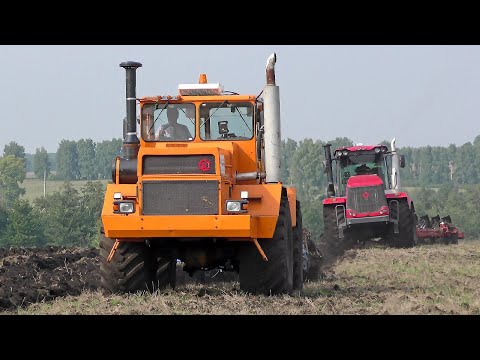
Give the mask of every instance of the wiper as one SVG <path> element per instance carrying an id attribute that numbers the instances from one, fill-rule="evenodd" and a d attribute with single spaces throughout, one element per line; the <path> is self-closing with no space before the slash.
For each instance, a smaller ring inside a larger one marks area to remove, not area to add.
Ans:
<path id="1" fill-rule="evenodd" d="M 181 110 L 184 114 L 186 118 L 190 120 L 193 125 L 195 125 L 195 122 L 187 116 L 186 111 L 181 108 L 178 109 Z"/>
<path id="2" fill-rule="evenodd" d="M 200 125 L 200 128 L 202 128 L 203 124 L 204 126 L 206 122 L 210 120 L 210 119 L 219 109 L 220 108 L 228 101 L 226 100 L 225 100 L 219 105 L 221 106 L 217 107 L 213 113 Z"/>
<path id="3" fill-rule="evenodd" d="M 238 109 L 238 107 L 235 108 L 236 110 L 239 114 L 246 126 L 250 132 L 252 134 L 253 134 L 252 130 L 249 127 L 247 123 L 243 117 L 241 113 Z"/>
<path id="4" fill-rule="evenodd" d="M 157 117 L 154 121 L 154 122 L 148 132 L 149 133 L 151 133 L 152 127 L 153 129 L 156 122 L 164 110 L 165 110 L 169 103 L 169 100 L 167 100 L 167 101 Z"/>

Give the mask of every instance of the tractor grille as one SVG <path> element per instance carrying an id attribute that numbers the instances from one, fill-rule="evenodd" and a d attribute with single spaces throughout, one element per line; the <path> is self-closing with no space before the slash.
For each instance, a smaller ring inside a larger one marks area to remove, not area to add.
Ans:
<path id="1" fill-rule="evenodd" d="M 383 206 L 387 206 L 386 198 L 384 192 L 383 186 L 370 186 L 366 187 L 347 188 L 347 208 L 354 210 L 358 213 L 362 213 L 377 212 Z"/>
<path id="2" fill-rule="evenodd" d="M 215 174 L 215 157 L 212 155 L 168 155 L 164 156 L 143 156 L 143 174 L 146 175 L 169 174 Z"/>
<path id="3" fill-rule="evenodd" d="M 218 215 L 218 181 L 213 180 L 207 181 L 153 181 L 143 182 L 143 208 L 142 213 L 145 215 Z"/>

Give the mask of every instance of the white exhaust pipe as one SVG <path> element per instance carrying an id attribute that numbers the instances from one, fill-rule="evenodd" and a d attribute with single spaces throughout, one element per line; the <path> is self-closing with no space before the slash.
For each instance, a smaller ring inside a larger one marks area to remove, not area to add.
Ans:
<path id="1" fill-rule="evenodd" d="M 264 129 L 265 151 L 265 161 L 266 183 L 276 183 L 280 182 L 281 174 L 281 134 L 280 111 L 279 88 L 275 83 L 275 71 L 274 67 L 276 62 L 276 54 L 272 53 L 268 59 L 266 65 L 266 78 L 267 82 L 263 92 L 264 104 Z"/>
<path id="2" fill-rule="evenodd" d="M 393 154 L 392 159 L 392 172 L 391 177 L 392 189 L 398 190 L 400 187 L 400 177 L 399 170 L 400 168 L 399 155 L 397 154 L 395 142 L 397 140 L 394 138 L 391 142 L 391 153 Z"/>

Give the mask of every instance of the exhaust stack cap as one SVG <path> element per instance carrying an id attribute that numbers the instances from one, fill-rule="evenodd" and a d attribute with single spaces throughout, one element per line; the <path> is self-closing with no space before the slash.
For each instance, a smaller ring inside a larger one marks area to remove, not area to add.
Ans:
<path id="1" fill-rule="evenodd" d="M 143 66 L 142 65 L 142 64 L 138 62 L 132 61 L 128 61 L 126 62 L 122 62 L 119 66 L 125 69 L 136 69 Z"/>
<path id="2" fill-rule="evenodd" d="M 267 60 L 266 65 L 266 71 L 267 85 L 276 85 L 275 80 L 275 72 L 276 54 L 272 53 Z"/>

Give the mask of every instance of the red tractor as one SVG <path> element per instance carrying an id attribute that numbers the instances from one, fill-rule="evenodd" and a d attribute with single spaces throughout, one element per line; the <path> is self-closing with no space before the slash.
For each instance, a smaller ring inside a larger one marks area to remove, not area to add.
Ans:
<path id="1" fill-rule="evenodd" d="M 400 186 L 399 169 L 405 167 L 405 159 L 403 155 L 398 155 L 395 146 L 395 140 L 393 138 L 390 151 L 386 145 L 359 145 L 337 148 L 331 155 L 331 144 L 324 145 L 326 159 L 324 165 L 328 178 L 327 197 L 323 202 L 325 257 L 340 255 L 346 250 L 352 247 L 358 242 L 364 243 L 369 240 L 383 240 L 393 247 L 414 247 L 417 241 L 416 228 L 417 219 L 413 202 L 406 192 L 398 190 Z"/>

